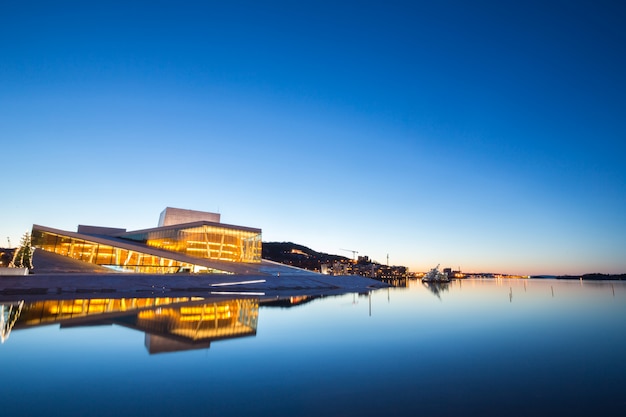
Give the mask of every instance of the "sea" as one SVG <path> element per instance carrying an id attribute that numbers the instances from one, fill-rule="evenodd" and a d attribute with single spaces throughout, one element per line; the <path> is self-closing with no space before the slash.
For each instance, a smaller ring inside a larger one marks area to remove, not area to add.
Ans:
<path id="1" fill-rule="evenodd" d="M 416 280 L 397 281 L 393 287 L 370 292 L 328 296 L 286 296 L 275 298 L 256 293 L 208 298 L 202 296 L 119 299 L 85 297 L 68 300 L 16 300 L 2 304 L 2 343 L 0 347 L 0 415 L 6 416 L 465 416 L 626 416 L 626 282 L 541 279 L 466 279 L 433 287 Z"/>

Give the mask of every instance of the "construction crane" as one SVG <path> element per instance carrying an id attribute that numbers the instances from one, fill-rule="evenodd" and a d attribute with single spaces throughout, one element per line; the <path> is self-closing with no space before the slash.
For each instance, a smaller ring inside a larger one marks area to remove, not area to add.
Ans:
<path id="1" fill-rule="evenodd" d="M 347 249 L 343 249 L 343 248 L 339 250 L 350 252 L 352 252 L 353 256 L 353 259 L 356 263 L 358 253 L 359 253 L 358 251 Z"/>

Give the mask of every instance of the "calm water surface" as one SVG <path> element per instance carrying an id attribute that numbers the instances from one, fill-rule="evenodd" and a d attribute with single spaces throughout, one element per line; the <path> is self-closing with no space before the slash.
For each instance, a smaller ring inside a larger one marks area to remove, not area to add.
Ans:
<path id="1" fill-rule="evenodd" d="M 314 299 L 289 307 L 259 305 L 256 300 L 165 300 L 155 309 L 155 300 L 93 301 L 86 316 L 86 301 L 4 305 L 5 341 L 0 347 L 0 366 L 3 383 L 0 392 L 1 415 L 91 416 L 262 415 L 272 416 L 493 415 L 581 415 L 626 416 L 626 283 L 543 280 L 470 280 L 454 282 L 445 288 L 430 289 L 416 281 L 409 281 L 409 288 L 391 288 L 364 295 L 352 294 Z"/>

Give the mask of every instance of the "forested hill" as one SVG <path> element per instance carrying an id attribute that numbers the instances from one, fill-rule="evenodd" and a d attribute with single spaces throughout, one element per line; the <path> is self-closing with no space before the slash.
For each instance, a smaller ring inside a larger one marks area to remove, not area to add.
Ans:
<path id="1" fill-rule="evenodd" d="M 313 270 L 319 270 L 321 264 L 337 262 L 350 262 L 349 258 L 342 256 L 317 252 L 305 246 L 296 244 L 292 242 L 263 242 L 262 247 L 262 258 L 269 260 L 302 268 Z"/>
<path id="2" fill-rule="evenodd" d="M 593 273 L 588 274 L 580 275 L 574 275 L 556 276 L 556 279 L 572 279 L 593 280 L 626 280 L 626 274 L 611 274 Z"/>

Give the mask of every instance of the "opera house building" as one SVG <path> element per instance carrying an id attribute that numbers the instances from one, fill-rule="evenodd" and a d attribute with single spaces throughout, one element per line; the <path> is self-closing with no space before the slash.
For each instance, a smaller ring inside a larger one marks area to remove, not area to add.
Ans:
<path id="1" fill-rule="evenodd" d="M 192 273 L 215 273 L 242 274 L 255 273 L 261 263 L 261 239 L 262 233 L 260 229 L 224 224 L 220 222 L 220 214 L 167 207 L 161 214 L 158 227 L 134 231 L 116 228 L 79 225 L 76 233 L 33 224 L 32 243 L 35 248 L 121 272 L 144 273 L 158 274 L 187 272 Z"/>

